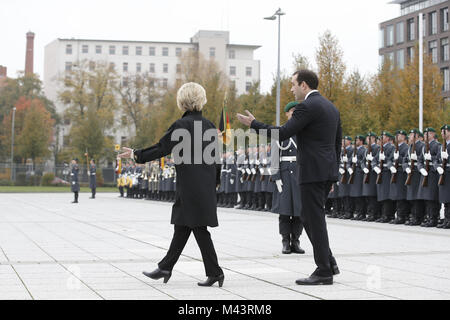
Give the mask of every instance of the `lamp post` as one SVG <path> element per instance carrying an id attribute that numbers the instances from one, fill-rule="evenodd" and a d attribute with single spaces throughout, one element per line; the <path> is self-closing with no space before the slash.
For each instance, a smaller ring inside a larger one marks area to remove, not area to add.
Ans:
<path id="1" fill-rule="evenodd" d="M 14 173 L 14 164 L 13 160 L 14 154 L 14 131 L 15 119 L 15 115 L 16 107 L 13 107 L 12 122 L 12 130 L 11 135 L 12 133 L 11 148 L 11 181 L 14 181 L 15 178 Z"/>
<path id="2" fill-rule="evenodd" d="M 273 15 L 269 17 L 265 17 L 264 19 L 269 20 L 276 20 L 276 16 L 278 16 L 278 55 L 277 74 L 277 78 L 276 109 L 276 125 L 279 126 L 280 124 L 280 36 L 281 16 L 286 14 L 280 10 L 282 9 L 280 7 Z"/>

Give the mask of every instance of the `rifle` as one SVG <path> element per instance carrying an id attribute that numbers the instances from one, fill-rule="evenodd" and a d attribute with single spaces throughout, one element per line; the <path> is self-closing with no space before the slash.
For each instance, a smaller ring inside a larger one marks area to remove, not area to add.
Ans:
<path id="1" fill-rule="evenodd" d="M 380 173 L 377 175 L 376 184 L 381 184 L 382 182 L 382 172 L 384 164 L 384 161 L 382 160 L 380 160 Z M 381 139 L 381 147 L 379 157 L 382 155 L 380 154 L 384 154 L 384 144 L 383 142 L 384 138 L 384 134 L 382 134 Z"/>
<path id="2" fill-rule="evenodd" d="M 348 184 L 353 184 L 354 180 L 354 178 L 356 167 L 356 163 L 353 163 L 352 166 L 352 171 L 353 171 L 349 178 Z M 356 141 L 357 140 L 355 137 L 355 143 L 353 153 L 353 157 L 357 156 L 356 155 L 357 150 Z"/>
<path id="3" fill-rule="evenodd" d="M 369 184 L 370 182 L 370 175 L 372 168 L 371 161 L 368 160 L 367 165 L 367 167 L 369 171 L 369 173 L 365 174 L 364 179 L 364 184 Z M 369 141 L 368 152 L 371 156 L 372 154 L 372 144 L 370 140 L 371 137 L 369 135 Z"/>
<path id="4" fill-rule="evenodd" d="M 411 171 L 408 175 L 406 180 L 405 183 L 406 186 L 411 185 L 411 183 L 413 171 L 415 164 L 415 160 L 411 159 L 410 158 L 411 162 L 410 169 Z M 412 146 L 411 154 L 415 154 L 416 138 L 416 134 L 414 134 L 414 138 Z"/>
<path id="5" fill-rule="evenodd" d="M 447 165 L 448 159 L 444 159 L 442 163 L 442 168 L 444 171 L 442 175 L 440 176 L 439 180 L 438 185 L 444 185 L 445 183 L 445 172 Z M 445 126 L 444 131 L 444 137 L 441 152 L 445 152 L 446 150 L 446 144 L 447 146 L 446 139 L 447 130 Z"/>
<path id="6" fill-rule="evenodd" d="M 348 163 L 344 162 L 344 168 L 343 168 L 345 172 L 344 173 L 341 178 L 341 179 L 340 183 L 342 184 L 346 184 L 348 183 L 347 170 L 347 164 Z M 343 145 L 342 149 L 342 153 L 346 156 L 346 152 L 345 145 Z"/>
<path id="7" fill-rule="evenodd" d="M 429 132 L 427 132 L 426 137 L 426 150 L 425 154 L 429 153 L 430 152 L 429 139 Z M 424 176 L 424 178 L 422 182 L 422 187 L 427 187 L 428 185 L 428 175 L 426 176 Z M 426 160 L 425 163 L 425 169 L 428 173 L 430 169 L 430 167 L 429 160 Z"/>
<path id="8" fill-rule="evenodd" d="M 390 183 L 393 184 L 397 183 L 397 172 L 392 174 Z M 396 135 L 395 142 L 395 152 L 398 153 L 399 153 L 399 149 L 398 138 Z M 394 166 L 396 170 L 398 170 L 399 164 L 399 157 L 395 162 Z"/>

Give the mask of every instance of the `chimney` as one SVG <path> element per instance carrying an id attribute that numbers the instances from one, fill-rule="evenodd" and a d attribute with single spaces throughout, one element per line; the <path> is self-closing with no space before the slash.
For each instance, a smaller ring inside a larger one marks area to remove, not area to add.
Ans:
<path id="1" fill-rule="evenodd" d="M 7 67 L 0 65 L 0 79 L 5 79 L 7 76 Z"/>
<path id="2" fill-rule="evenodd" d="M 27 40 L 26 47 L 26 52 L 25 71 L 25 75 L 29 75 L 34 73 L 33 67 L 34 51 L 34 40 L 35 34 L 29 31 L 26 35 Z"/>

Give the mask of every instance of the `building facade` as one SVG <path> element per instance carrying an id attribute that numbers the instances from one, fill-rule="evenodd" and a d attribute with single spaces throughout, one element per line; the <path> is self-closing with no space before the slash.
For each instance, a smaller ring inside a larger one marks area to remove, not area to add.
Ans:
<path id="1" fill-rule="evenodd" d="M 236 88 L 239 95 L 247 92 L 252 84 L 260 80 L 260 61 L 254 59 L 254 51 L 261 46 L 251 45 L 230 44 L 228 31 L 214 31 L 200 30 L 187 42 L 124 41 L 113 40 L 61 39 L 57 39 L 45 46 L 44 71 L 44 89 L 47 97 L 54 102 L 58 113 L 62 114 L 66 107 L 58 99 L 58 92 L 62 90 L 59 79 L 64 77 L 65 71 L 71 70 L 72 66 L 76 63 L 84 61 L 91 61 L 97 63 L 113 64 L 117 73 L 123 80 L 132 75 L 148 72 L 157 81 L 156 85 L 163 89 L 175 85 L 179 78 L 181 69 L 179 57 L 188 50 L 194 50 L 200 52 L 206 59 L 214 59 Z M 119 143 L 134 134 L 126 129 L 115 132 L 115 141 Z M 68 125 L 61 130 L 61 135 L 68 134 Z M 63 136 L 58 140 L 63 142 Z"/>
<path id="2" fill-rule="evenodd" d="M 424 50 L 432 57 L 432 61 L 439 67 L 443 78 L 443 83 L 442 94 L 445 100 L 450 100 L 450 55 L 449 38 L 450 34 L 449 25 L 449 14 L 450 0 L 397 0 L 389 3 L 400 4 L 400 16 L 396 18 L 381 23 L 380 27 L 379 52 L 381 65 L 387 58 L 396 66 L 401 69 L 414 57 L 414 53 L 419 37 L 418 35 L 419 31 L 419 13 L 423 13 L 423 32 Z"/>

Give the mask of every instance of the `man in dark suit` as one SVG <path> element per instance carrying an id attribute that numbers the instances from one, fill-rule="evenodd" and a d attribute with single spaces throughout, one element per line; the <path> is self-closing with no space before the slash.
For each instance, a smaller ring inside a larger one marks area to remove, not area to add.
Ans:
<path id="1" fill-rule="evenodd" d="M 315 261 L 317 268 L 309 278 L 299 279 L 295 282 L 300 285 L 333 284 L 333 275 L 340 272 L 330 249 L 324 211 L 325 203 L 332 184 L 338 179 L 338 169 L 342 140 L 342 131 L 339 110 L 329 101 L 320 95 L 317 89 L 319 81 L 315 73 L 308 70 L 301 70 L 294 73 L 291 80 L 293 92 L 297 101 L 301 101 L 296 107 L 292 117 L 283 127 L 275 127 L 256 121 L 254 116 L 246 110 L 248 116 L 237 114 L 239 121 L 257 131 L 267 129 L 268 134 L 275 134 L 273 129 L 278 130 L 278 140 L 283 141 L 296 134 L 298 144 L 297 161 L 299 168 L 298 173 L 300 184 L 300 196 L 303 207 L 301 218 L 305 229 L 313 247 Z"/>

